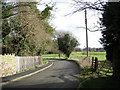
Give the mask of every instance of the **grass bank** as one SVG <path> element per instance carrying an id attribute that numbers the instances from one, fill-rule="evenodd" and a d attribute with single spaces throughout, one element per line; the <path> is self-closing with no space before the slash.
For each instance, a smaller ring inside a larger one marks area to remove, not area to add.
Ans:
<path id="1" fill-rule="evenodd" d="M 102 77 L 100 78 L 95 78 L 88 80 L 83 83 L 82 83 L 80 88 L 120 88 L 120 84 L 119 86 L 120 81 L 112 77 Z"/>
<path id="2" fill-rule="evenodd" d="M 98 66 L 98 68 L 96 72 L 92 72 L 91 68 L 82 68 L 80 74 L 80 78 L 83 82 L 79 85 L 79 89 L 82 88 L 116 88 L 120 87 L 119 84 L 120 81 L 119 81 L 112 77 L 113 73 L 113 71 L 111 63 L 108 61 L 101 61 L 103 62 L 99 61 Z"/>

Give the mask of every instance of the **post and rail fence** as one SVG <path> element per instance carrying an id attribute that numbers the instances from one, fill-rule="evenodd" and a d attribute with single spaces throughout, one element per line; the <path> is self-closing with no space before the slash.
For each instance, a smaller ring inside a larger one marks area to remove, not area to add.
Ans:
<path id="1" fill-rule="evenodd" d="M 98 68 L 98 58 L 96 57 L 92 57 L 92 62 L 91 69 L 92 67 L 92 72 L 96 72 Z"/>
<path id="2" fill-rule="evenodd" d="M 110 61 L 107 60 L 103 61 L 98 61 L 98 58 L 96 57 L 92 57 L 92 63 L 91 68 L 92 72 L 95 72 L 99 74 L 105 74 L 107 76 L 112 75 L 113 71 L 112 65 Z"/>

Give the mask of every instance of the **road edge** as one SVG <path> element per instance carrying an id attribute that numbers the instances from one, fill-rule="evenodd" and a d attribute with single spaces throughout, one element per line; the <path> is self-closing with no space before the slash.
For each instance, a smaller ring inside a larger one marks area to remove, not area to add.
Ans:
<path id="1" fill-rule="evenodd" d="M 46 66 L 46 67 L 41 69 L 29 74 L 16 78 L 6 82 L 1 82 L 2 86 L 6 85 L 11 82 L 12 82 L 25 78 L 33 75 L 40 72 L 45 70 L 49 68 L 53 65 L 53 62 L 50 62 L 52 63 L 48 66 Z M 1 86 L 0 85 L 0 87 L 1 87 Z"/>

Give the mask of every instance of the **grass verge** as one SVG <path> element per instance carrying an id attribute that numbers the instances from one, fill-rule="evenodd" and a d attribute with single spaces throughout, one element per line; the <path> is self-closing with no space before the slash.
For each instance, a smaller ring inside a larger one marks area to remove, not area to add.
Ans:
<path id="1" fill-rule="evenodd" d="M 110 66 L 111 66 L 109 62 L 105 62 L 105 65 L 101 68 L 96 71 L 98 72 L 92 72 L 90 68 L 85 68 L 81 69 L 80 75 L 80 79 L 81 78 L 83 82 L 79 85 L 79 89 L 82 88 L 120 88 L 120 84 L 119 86 L 120 81 L 112 77 L 113 72 Z M 108 71 L 109 68 L 109 73 Z M 101 71 L 102 69 L 102 73 Z M 102 64 L 98 63 L 101 64 L 99 66 Z"/>
<path id="2" fill-rule="evenodd" d="M 88 80 L 83 83 L 82 83 L 80 88 L 120 88 L 119 82 L 120 84 L 120 82 L 112 77 L 102 77 L 100 78 L 95 78 Z"/>
<path id="3" fill-rule="evenodd" d="M 17 74 L 23 72 L 35 69 L 43 66 L 49 63 L 47 62 L 49 61 L 45 61 L 43 60 L 41 65 L 29 68 L 30 69 L 25 69 L 24 71 L 18 72 L 17 73 Z"/>

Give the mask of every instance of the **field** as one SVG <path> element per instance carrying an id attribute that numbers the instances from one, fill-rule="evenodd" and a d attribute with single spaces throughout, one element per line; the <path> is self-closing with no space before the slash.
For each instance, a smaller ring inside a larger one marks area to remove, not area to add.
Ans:
<path id="1" fill-rule="evenodd" d="M 107 59 L 106 58 L 105 55 L 106 57 L 106 52 L 89 52 L 89 56 L 92 57 L 97 57 L 99 61 L 103 61 Z M 61 54 L 62 55 L 56 54 L 44 54 L 42 55 L 43 59 L 54 59 L 52 58 L 57 59 L 65 59 L 65 55 Z M 81 57 L 86 57 L 86 52 L 72 52 L 69 59 L 79 59 Z"/>
<path id="2" fill-rule="evenodd" d="M 106 59 L 106 52 L 89 52 L 89 56 L 92 57 L 97 57 L 100 62 L 98 64 L 97 74 L 95 71 L 94 74 L 91 70 L 91 68 L 84 68 L 82 69 L 81 67 L 80 72 L 80 78 L 81 82 L 84 82 L 78 86 L 80 87 L 78 88 L 110 88 L 119 87 L 119 81 L 117 80 L 114 82 L 113 83 L 114 79 L 110 77 L 114 74 L 113 73 L 112 74 L 113 70 L 110 63 L 107 62 L 109 61 L 105 61 Z M 72 52 L 69 59 L 76 61 L 77 60 L 82 57 L 86 57 L 86 52 Z M 65 55 L 61 54 L 59 58 L 59 54 L 45 54 L 41 56 L 44 58 L 42 59 L 51 59 L 49 58 L 56 59 L 54 58 L 59 59 L 65 59 Z"/>

